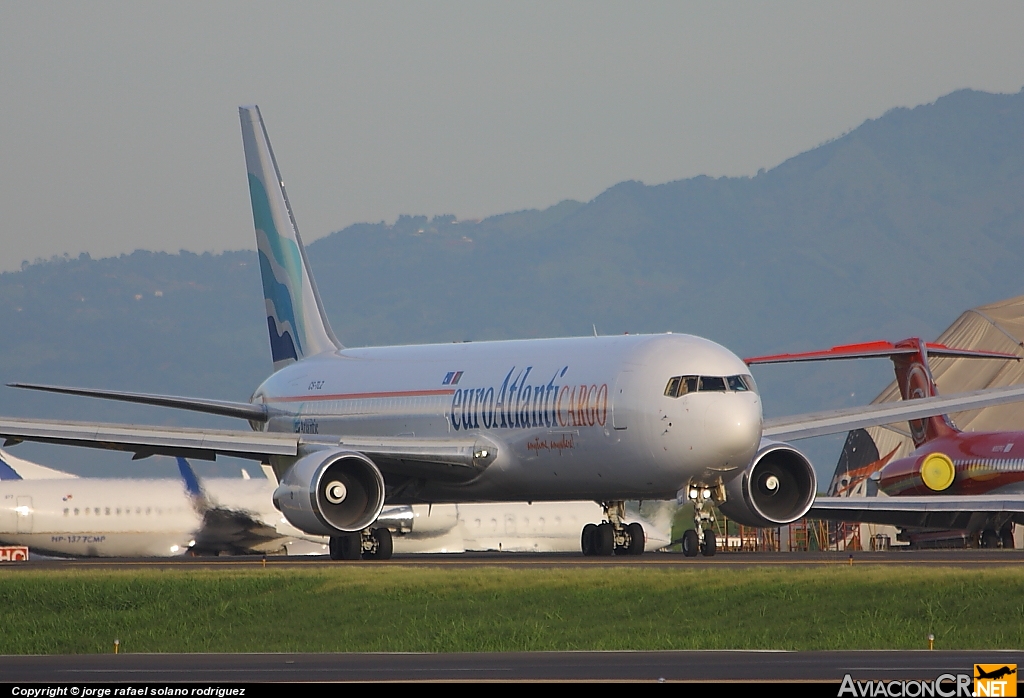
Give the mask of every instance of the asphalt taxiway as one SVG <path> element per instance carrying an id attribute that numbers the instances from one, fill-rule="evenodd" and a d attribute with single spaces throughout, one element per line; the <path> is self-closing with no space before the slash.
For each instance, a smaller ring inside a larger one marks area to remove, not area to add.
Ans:
<path id="1" fill-rule="evenodd" d="M 678 569 L 697 569 L 741 567 L 819 567 L 839 565 L 866 565 L 976 568 L 1024 565 L 1024 550 L 947 549 L 943 550 L 923 550 L 767 553 L 761 552 L 739 552 L 721 553 L 713 557 L 688 558 L 678 553 L 650 553 L 640 556 L 585 557 L 578 553 L 466 553 L 397 555 L 389 561 L 333 561 L 325 556 L 258 556 L 143 558 L 136 559 L 108 558 L 57 559 L 34 556 L 25 562 L 0 563 L 0 571 L 62 569 L 203 568 L 220 569 L 264 567 L 278 569 L 332 566 L 489 567 L 546 568 L 577 567 L 660 567 Z"/>
<path id="2" fill-rule="evenodd" d="M 0 674 L 5 682 L 82 684 L 87 683 L 128 682 L 139 684 L 174 682 L 216 682 L 229 683 L 381 681 L 669 681 L 736 682 L 791 681 L 841 682 L 847 673 L 855 680 L 933 680 L 944 674 L 973 674 L 974 663 L 1024 665 L 1023 651 L 923 651 L 847 651 L 821 652 L 732 651 L 452 653 L 248 654 L 125 654 L 54 656 L 0 656 Z"/>

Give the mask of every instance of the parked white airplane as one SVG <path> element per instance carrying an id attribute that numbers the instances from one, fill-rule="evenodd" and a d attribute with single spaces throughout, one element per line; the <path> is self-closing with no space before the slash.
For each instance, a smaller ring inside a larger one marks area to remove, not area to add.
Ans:
<path id="1" fill-rule="evenodd" d="M 180 479 L 115 479 L 81 478 L 18 459 L 0 449 L 0 545 L 24 545 L 41 554 L 77 557 L 163 557 L 190 554 L 327 554 L 329 546 L 327 537 L 307 535 L 293 527 L 271 504 L 276 483 L 268 479 L 208 478 L 200 483 L 189 463 L 179 458 Z M 532 505 L 521 503 L 423 505 L 386 507 L 377 523 L 393 531 L 396 552 L 460 552 L 478 550 L 528 551 L 578 551 L 578 528 L 601 513 L 598 505 L 592 502 L 539 502 Z M 653 522 L 636 518 L 646 531 L 649 550 L 670 544 L 671 511 L 657 512 Z"/>
<path id="2" fill-rule="evenodd" d="M 763 436 L 798 438 L 927 416 L 966 406 L 977 407 L 1022 399 L 1024 386 L 762 422 L 761 399 L 743 361 L 727 349 L 700 337 L 673 334 L 509 341 L 353 349 L 343 348 L 328 324 L 258 107 L 240 108 L 243 140 L 275 372 L 256 390 L 248 403 L 46 386 L 24 387 L 174 407 L 248 419 L 253 432 L 0 419 L 0 432 L 8 445 L 28 440 L 132 451 L 139 458 L 157 454 L 213 459 L 220 453 L 270 462 L 280 482 L 272 498 L 287 520 L 305 533 L 329 536 L 332 557 L 387 556 L 392 538 L 386 527 L 375 524 L 386 504 L 591 500 L 605 503 L 601 525 L 584 525 L 580 543 L 585 554 L 640 553 L 644 548 L 643 530 L 624 521 L 624 499 L 673 499 L 681 489 L 695 504 L 695 527 L 683 536 L 685 553 L 713 555 L 717 544 L 708 524 L 712 501 L 734 521 L 768 527 L 796 520 L 809 510 L 816 490 L 815 474 L 807 458 L 789 444 L 762 441 Z M 496 303 L 515 302 L 508 288 L 475 288 L 464 292 L 488 294 Z M 438 273 L 456 276 L 458 269 L 437 269 Z"/>
<path id="3" fill-rule="evenodd" d="M 201 487 L 190 466 L 179 458 L 182 479 L 128 479 L 82 478 L 25 461 L 0 450 L 0 544 L 24 545 L 41 554 L 81 557 L 103 556 L 125 557 L 182 555 L 190 551 L 199 554 L 288 552 L 293 554 L 320 551 L 325 541 L 296 530 L 273 509 L 270 498 L 273 488 L 265 479 L 219 478 L 205 479 Z"/>

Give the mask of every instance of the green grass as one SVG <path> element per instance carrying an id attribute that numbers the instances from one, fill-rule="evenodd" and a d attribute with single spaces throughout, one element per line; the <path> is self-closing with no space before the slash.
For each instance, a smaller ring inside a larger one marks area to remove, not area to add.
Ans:
<path id="1" fill-rule="evenodd" d="M 452 570 L 403 567 L 360 568 L 338 565 L 315 570 L 183 571 L 113 572 L 109 571 L 9 572 L 0 575 L 0 654 L 109 652 L 116 637 L 125 652 L 458 651 L 769 648 L 798 650 L 926 648 L 928 633 L 936 635 L 936 649 L 1024 648 L 1024 570 L 1009 568 L 979 570 L 828 566 L 823 568 L 687 570 L 630 568 L 572 569 L 481 568 Z"/>

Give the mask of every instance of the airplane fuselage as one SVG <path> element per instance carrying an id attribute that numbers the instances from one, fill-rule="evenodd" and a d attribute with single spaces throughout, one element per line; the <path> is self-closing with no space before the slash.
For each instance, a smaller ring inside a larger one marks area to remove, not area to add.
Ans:
<path id="1" fill-rule="evenodd" d="M 961 433 L 929 441 L 905 457 L 888 463 L 881 469 L 878 484 L 881 491 L 890 496 L 915 495 L 968 495 L 1024 493 L 1024 432 Z M 925 486 L 918 474 L 924 459 L 935 453 L 945 454 L 952 462 L 955 470 L 953 482 L 944 490 L 936 491 Z"/>
<path id="2" fill-rule="evenodd" d="M 455 485 L 433 482 L 418 491 L 414 501 L 480 501 L 671 498 L 690 481 L 707 482 L 734 477 L 752 461 L 761 437 L 761 402 L 755 390 L 710 389 L 671 398 L 664 393 L 673 376 L 731 377 L 749 374 L 744 362 L 723 347 L 699 337 L 665 334 L 346 349 L 310 357 L 279 370 L 259 387 L 252 399 L 281 411 L 265 425 L 267 430 L 320 435 L 438 437 L 481 435 L 497 445 L 497 459 L 474 481 Z"/>
<path id="3" fill-rule="evenodd" d="M 132 488 L 126 488 L 123 481 L 88 478 L 63 480 L 24 480 L 4 482 L 0 490 L 0 542 L 28 546 L 38 553 L 77 556 L 164 556 L 186 551 L 200 524 L 200 518 L 191 505 L 179 480 L 141 480 Z"/>
<path id="4" fill-rule="evenodd" d="M 4 481 L 0 485 L 0 545 L 27 545 L 34 554 L 76 557 L 175 557 L 194 551 L 202 554 L 219 552 L 250 553 L 327 554 L 327 538 L 302 534 L 272 507 L 271 496 L 276 485 L 264 479 L 204 479 L 203 488 L 220 515 L 204 520 L 179 480 L 160 479 L 142 480 L 71 478 Z M 580 526 L 600 516 L 600 508 L 592 502 L 542 502 L 533 503 L 418 505 L 385 510 L 382 523 L 396 526 L 396 552 L 460 552 L 465 550 L 544 551 L 578 550 Z M 670 544 L 668 527 L 645 526 L 649 550 Z M 212 537 L 221 547 L 209 548 Z"/>
<path id="5" fill-rule="evenodd" d="M 26 546 L 41 554 L 81 557 L 162 557 L 185 554 L 191 548 L 208 553 L 203 536 L 204 517 L 197 510 L 180 480 L 156 479 L 125 480 L 121 479 L 76 478 L 70 479 L 4 481 L 0 486 L 0 543 Z M 272 489 L 264 479 L 253 480 L 212 478 L 203 482 L 212 503 L 227 502 L 230 507 L 220 508 L 221 516 L 205 523 L 219 530 L 209 532 L 218 536 L 221 548 L 231 552 L 279 552 L 294 543 L 311 540 L 292 526 L 271 506 L 270 495 Z M 255 536 L 232 520 L 231 511 L 263 525 Z"/>

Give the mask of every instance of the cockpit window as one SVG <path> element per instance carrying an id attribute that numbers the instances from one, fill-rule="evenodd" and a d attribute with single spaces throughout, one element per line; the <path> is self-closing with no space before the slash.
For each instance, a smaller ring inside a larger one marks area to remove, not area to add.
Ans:
<path id="1" fill-rule="evenodd" d="M 663 395 L 670 397 L 677 397 L 678 387 L 682 377 L 674 377 L 669 380 Z"/>
<path id="2" fill-rule="evenodd" d="M 748 377 L 741 375 L 737 375 L 735 376 L 730 376 L 726 379 L 729 389 L 733 391 L 748 391 L 751 389 L 749 384 L 746 379 Z"/>
<path id="3" fill-rule="evenodd" d="M 664 394 L 669 397 L 679 397 L 690 392 L 695 392 L 698 388 L 699 376 L 677 376 L 670 379 L 666 387 Z"/>
<path id="4" fill-rule="evenodd" d="M 724 392 L 726 389 L 726 384 L 725 379 L 721 377 L 701 376 L 698 391 L 719 391 Z"/>
<path id="5" fill-rule="evenodd" d="M 730 391 L 739 392 L 756 391 L 752 377 L 748 375 L 737 375 L 728 377 L 708 376 L 676 376 L 669 379 L 664 392 L 664 396 L 677 398 L 692 392 L 702 391 L 707 392 L 711 391 L 720 392 Z"/>

